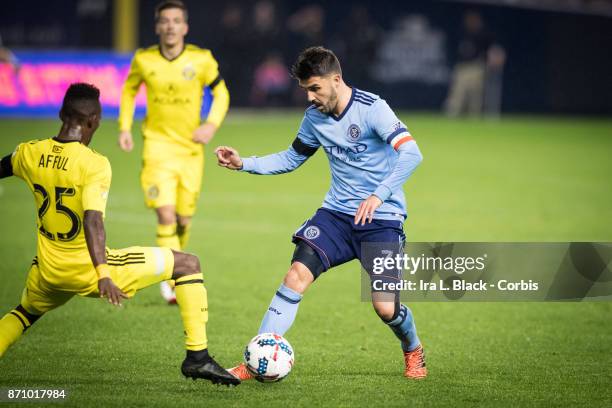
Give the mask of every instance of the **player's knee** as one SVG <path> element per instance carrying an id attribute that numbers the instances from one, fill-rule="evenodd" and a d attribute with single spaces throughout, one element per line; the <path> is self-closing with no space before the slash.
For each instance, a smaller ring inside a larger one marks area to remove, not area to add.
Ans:
<path id="1" fill-rule="evenodd" d="M 158 223 L 166 225 L 173 224 L 177 222 L 177 216 L 173 206 L 164 206 L 156 208 L 156 212 L 158 219 Z"/>
<path id="2" fill-rule="evenodd" d="M 173 251 L 174 257 L 174 269 L 172 279 L 177 279 L 183 276 L 186 276 L 198 273 L 201 271 L 199 258 L 197 256 L 183 252 Z"/>
<path id="3" fill-rule="evenodd" d="M 308 267 L 303 264 L 299 262 L 293 262 L 283 281 L 284 285 L 293 290 L 301 294 L 303 294 L 310 285 L 314 280 L 313 274 L 310 271 Z"/>
<path id="4" fill-rule="evenodd" d="M 310 245 L 305 242 L 300 240 L 296 245 L 293 255 L 291 260 L 292 264 L 298 263 L 306 267 L 310 272 L 312 276 L 313 280 L 317 279 L 319 275 L 325 271 L 325 267 L 318 254 Z"/>
<path id="5" fill-rule="evenodd" d="M 184 254 L 186 255 L 185 260 L 185 266 L 186 274 L 192 274 L 199 273 L 201 270 L 199 258 L 197 256 L 190 254 Z"/>
<path id="6" fill-rule="evenodd" d="M 396 309 L 396 302 L 378 301 L 372 302 L 373 307 L 379 318 L 385 322 L 389 322 L 395 317 Z"/>

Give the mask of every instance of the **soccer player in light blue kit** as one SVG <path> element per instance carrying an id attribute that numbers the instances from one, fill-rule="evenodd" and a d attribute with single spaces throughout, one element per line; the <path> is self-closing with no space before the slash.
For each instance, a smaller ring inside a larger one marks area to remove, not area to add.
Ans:
<path id="1" fill-rule="evenodd" d="M 423 159 L 419 149 L 406 127 L 397 117 L 384 100 L 373 94 L 350 87 L 343 80 L 339 61 L 332 51 L 321 47 L 311 47 L 301 53 L 292 68 L 292 73 L 306 93 L 311 106 L 307 109 L 296 138 L 287 150 L 263 157 L 241 158 L 235 149 L 225 146 L 217 147 L 216 152 L 219 166 L 256 174 L 280 174 L 294 171 L 319 149 L 323 149 L 328 158 L 332 176 L 331 186 L 320 209 L 296 231 L 292 239 L 296 246 L 290 268 L 274 297 L 261 323 L 259 333 L 277 333 L 283 336 L 294 321 L 300 301 L 306 289 L 327 269 L 358 258 L 372 277 L 362 245 L 369 243 L 389 243 L 396 253 L 400 253 L 404 242 L 403 223 L 406 217 L 406 205 L 402 186 Z M 417 335 L 412 313 L 409 308 L 399 302 L 399 292 L 376 289 L 372 287 L 372 303 L 377 314 L 391 329 L 400 340 L 405 359 L 405 376 L 409 378 L 424 378 L 427 374 L 423 349 Z M 252 373 L 242 364 L 229 371 L 242 380 L 253 378 Z M 401 280 L 401 271 L 397 271 L 386 279 L 391 282 Z"/>

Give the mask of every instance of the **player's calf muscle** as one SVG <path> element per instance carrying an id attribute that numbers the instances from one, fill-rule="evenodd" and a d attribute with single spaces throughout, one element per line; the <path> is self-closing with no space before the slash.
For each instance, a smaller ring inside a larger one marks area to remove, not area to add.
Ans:
<path id="1" fill-rule="evenodd" d="M 300 262 L 293 262 L 291 266 L 284 279 L 284 285 L 293 290 L 301 294 L 303 294 L 310 285 L 314 280 L 313 274 L 310 271 L 305 265 Z"/>
<path id="2" fill-rule="evenodd" d="M 198 257 L 194 255 L 182 252 L 176 251 L 172 251 L 174 256 L 174 267 L 173 272 L 172 279 L 177 279 L 181 277 L 199 273 L 201 272 L 200 263 Z"/>

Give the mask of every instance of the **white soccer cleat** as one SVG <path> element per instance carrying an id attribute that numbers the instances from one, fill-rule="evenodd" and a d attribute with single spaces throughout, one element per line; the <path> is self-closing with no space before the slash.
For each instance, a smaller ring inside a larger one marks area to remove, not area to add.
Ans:
<path id="1" fill-rule="evenodd" d="M 166 301 L 168 304 L 172 305 L 176 304 L 176 295 L 174 289 L 168 282 L 169 281 L 162 281 L 160 284 L 160 291 L 162 296 Z"/>

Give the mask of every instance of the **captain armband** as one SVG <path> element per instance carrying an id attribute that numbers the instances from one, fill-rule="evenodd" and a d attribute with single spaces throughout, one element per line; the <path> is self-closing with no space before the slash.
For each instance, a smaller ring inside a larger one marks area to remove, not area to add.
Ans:
<path id="1" fill-rule="evenodd" d="M 309 146 L 303 142 L 301 140 L 299 137 L 296 137 L 292 144 L 292 147 L 298 154 L 309 157 L 315 154 L 318 148 L 319 147 L 315 147 Z"/>

